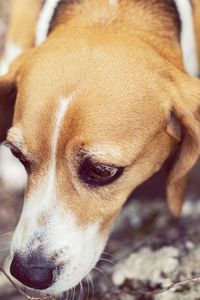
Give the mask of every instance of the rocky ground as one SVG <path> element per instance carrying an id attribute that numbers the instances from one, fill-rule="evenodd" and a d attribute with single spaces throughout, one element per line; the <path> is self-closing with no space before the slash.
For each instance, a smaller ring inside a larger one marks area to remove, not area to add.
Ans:
<path id="1" fill-rule="evenodd" d="M 168 211 L 164 198 L 164 186 L 166 175 L 166 167 L 160 172 L 136 191 L 130 198 L 116 222 L 105 252 L 96 269 L 91 275 L 94 285 L 90 280 L 83 283 L 83 292 L 78 285 L 75 290 L 65 294 L 61 299 L 87 300 L 144 300 L 200 300 L 200 228 L 199 224 L 200 216 L 200 188 L 199 184 L 200 163 L 194 169 L 190 177 L 188 193 L 182 216 L 178 221 L 172 217 Z M 0 255 L 2 262 L 5 257 L 9 244 L 11 233 L 17 222 L 22 204 L 22 195 L 6 191 L 5 187 L 0 182 Z M 2 273 L 0 279 L 0 300 L 20 300 L 25 299 L 8 281 Z M 0 0 L 0 49 L 3 49 L 3 38 L 6 28 L 9 0 Z"/>

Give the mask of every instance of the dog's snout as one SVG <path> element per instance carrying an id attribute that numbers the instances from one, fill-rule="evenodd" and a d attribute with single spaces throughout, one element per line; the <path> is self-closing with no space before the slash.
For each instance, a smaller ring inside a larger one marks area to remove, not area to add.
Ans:
<path id="1" fill-rule="evenodd" d="M 45 257 L 38 253 L 33 253 L 35 254 L 30 255 L 27 257 L 23 255 L 16 254 L 13 259 L 10 268 L 11 275 L 17 279 L 19 281 L 26 286 L 30 288 L 42 290 L 46 289 L 53 285 L 58 275 L 58 267 L 57 267 L 50 261 Z"/>

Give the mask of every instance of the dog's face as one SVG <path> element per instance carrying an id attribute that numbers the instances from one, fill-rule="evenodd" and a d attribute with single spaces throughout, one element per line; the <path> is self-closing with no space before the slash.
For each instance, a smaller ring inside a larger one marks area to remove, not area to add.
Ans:
<path id="1" fill-rule="evenodd" d="M 170 207 L 176 214 L 180 211 L 185 174 L 195 162 L 199 153 L 199 124 L 194 116 L 198 103 L 199 83 L 176 70 L 146 45 L 134 47 L 124 40 L 119 43 L 110 36 L 99 43 L 98 37 L 95 42 L 88 36 L 86 42 L 80 35 L 77 43 L 76 34 L 72 34 L 73 38 L 65 45 L 57 47 L 57 41 L 52 37 L 48 43 L 26 53 L 14 63 L 9 74 L 0 80 L 1 139 L 5 138 L 5 133 L 10 125 L 12 117 L 8 112 L 14 110 L 8 106 L 16 102 L 13 123 L 7 134 L 7 144 L 24 165 L 28 175 L 28 181 L 22 214 L 14 235 L 11 248 L 11 273 L 24 284 L 35 289 L 44 290 L 49 294 L 58 294 L 78 284 L 96 264 L 104 248 L 111 225 L 131 191 L 159 169 L 177 142 L 181 140 L 181 126 L 183 132 L 183 140 L 176 163 L 172 168 L 169 180 L 168 194 Z M 191 95 L 191 103 L 188 109 L 185 99 Z M 190 142 L 190 150 L 184 146 Z M 110 45 L 106 44 L 109 37 Z M 179 107 L 182 99 L 183 105 Z"/>

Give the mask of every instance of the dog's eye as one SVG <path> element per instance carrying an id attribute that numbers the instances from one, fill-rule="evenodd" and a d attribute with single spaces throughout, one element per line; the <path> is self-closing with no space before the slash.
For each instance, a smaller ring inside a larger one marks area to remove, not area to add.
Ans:
<path id="1" fill-rule="evenodd" d="M 30 170 L 30 164 L 27 158 L 23 155 L 21 151 L 16 148 L 12 147 L 10 147 L 10 150 L 13 155 L 22 163 L 28 173 Z"/>
<path id="2" fill-rule="evenodd" d="M 99 163 L 95 163 L 88 159 L 85 159 L 81 165 L 79 171 L 79 175 L 81 180 L 90 185 L 96 186 L 100 186 L 108 184 L 112 182 L 116 179 L 121 175 L 123 171 L 122 167 L 117 168 L 119 167 L 110 166 Z"/>

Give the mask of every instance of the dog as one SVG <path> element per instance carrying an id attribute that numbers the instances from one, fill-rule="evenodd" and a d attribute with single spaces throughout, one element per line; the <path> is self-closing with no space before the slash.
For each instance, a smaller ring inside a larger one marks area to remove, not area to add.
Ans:
<path id="1" fill-rule="evenodd" d="M 198 79 L 200 52 L 200 4 L 198 0 L 94 0 L 13 0 L 11 12 L 11 21 L 0 71 L 5 74 L 0 78 L 0 138 L 23 165 L 26 170 L 28 177 L 23 210 L 12 240 L 10 254 L 10 272 L 19 284 L 48 295 L 58 295 L 78 284 L 92 269 L 99 259 L 107 241 L 110 229 L 115 219 L 129 195 L 134 189 L 158 171 L 169 156 L 174 152 L 174 157 L 169 172 L 166 188 L 169 208 L 175 216 L 179 216 L 183 203 L 187 175 L 199 157 L 200 149 L 200 127 L 199 118 L 200 96 L 200 84 Z"/>

